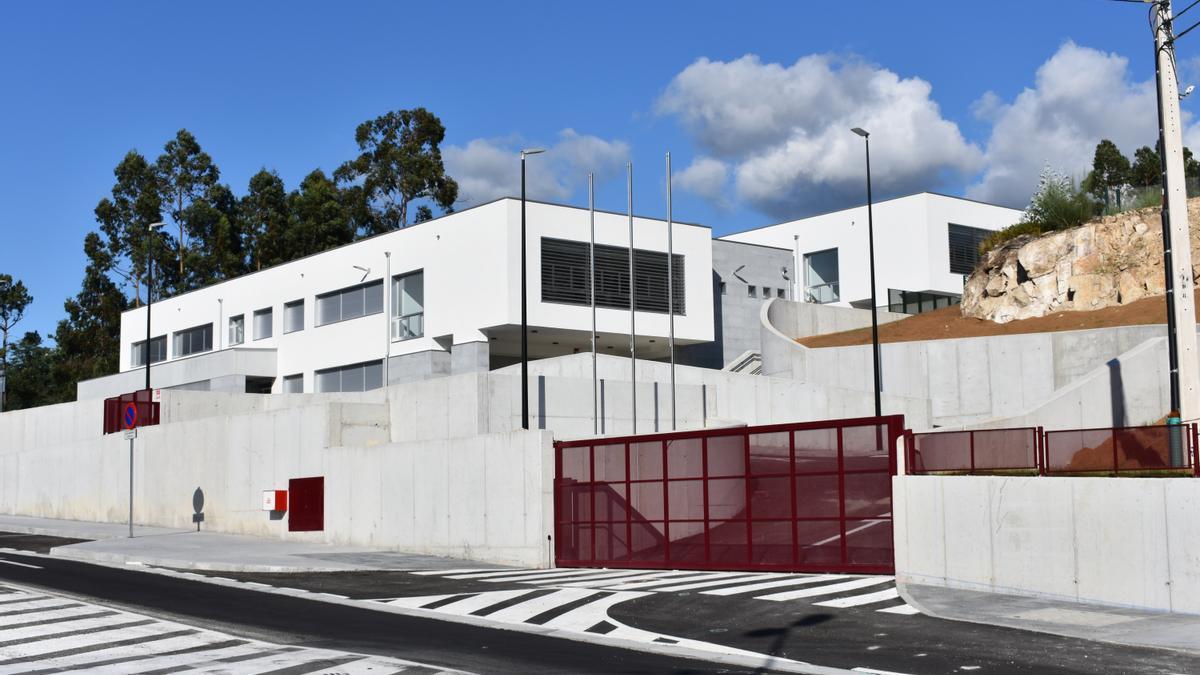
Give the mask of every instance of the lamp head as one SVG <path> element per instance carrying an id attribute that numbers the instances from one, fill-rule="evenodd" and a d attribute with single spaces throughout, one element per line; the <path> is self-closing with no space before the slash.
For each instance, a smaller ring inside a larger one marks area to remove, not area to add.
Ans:
<path id="1" fill-rule="evenodd" d="M 158 229 L 165 226 L 165 222 L 156 222 L 148 225 L 148 229 L 151 231 Z"/>
<path id="2" fill-rule="evenodd" d="M 852 132 L 864 138 L 869 138 L 869 133 L 863 129 L 858 127 L 856 127 L 851 129 Z"/>
<path id="3" fill-rule="evenodd" d="M 530 148 L 526 149 L 522 149 L 520 153 L 522 158 L 531 155 L 540 154 L 546 151 L 544 148 Z"/>

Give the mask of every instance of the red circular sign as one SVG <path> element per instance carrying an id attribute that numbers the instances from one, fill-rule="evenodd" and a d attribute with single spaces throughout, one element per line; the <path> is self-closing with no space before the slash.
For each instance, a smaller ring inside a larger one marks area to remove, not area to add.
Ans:
<path id="1" fill-rule="evenodd" d="M 122 419 L 125 429 L 132 429 L 137 426 L 138 416 L 138 412 L 136 404 L 132 402 L 126 404 L 123 412 Z"/>

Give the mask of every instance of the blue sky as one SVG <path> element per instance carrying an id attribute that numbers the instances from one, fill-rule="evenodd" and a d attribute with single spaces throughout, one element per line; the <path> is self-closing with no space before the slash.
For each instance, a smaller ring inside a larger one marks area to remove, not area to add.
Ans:
<path id="1" fill-rule="evenodd" d="M 649 215 L 663 214 L 663 152 L 673 152 L 676 219 L 710 224 L 719 235 L 862 200 L 861 144 L 844 129 L 859 124 L 871 127 L 876 189 L 882 196 L 924 188 L 1021 205 L 1044 163 L 1079 175 L 1099 137 L 1111 137 L 1129 154 L 1155 134 L 1150 36 L 1144 7 L 1103 0 L 1019 0 L 968 2 L 920 2 L 639 2 L 635 3 L 495 2 L 20 3 L 6 6 L 0 36 L 0 270 L 25 281 L 36 298 L 19 330 L 53 331 L 65 298 L 77 292 L 83 269 L 82 238 L 95 225 L 91 210 L 112 189 L 112 168 L 129 148 L 153 158 L 180 127 L 192 131 L 239 195 L 252 174 L 264 166 L 278 171 L 290 190 L 314 167 L 330 171 L 354 154 L 354 125 L 390 110 L 422 105 L 439 115 L 447 127 L 446 160 L 464 188 L 464 205 L 511 191 L 517 166 L 513 151 L 523 144 L 548 146 L 552 152 L 530 161 L 532 197 L 583 204 L 586 170 L 599 173 L 598 206 L 624 209 L 624 161 L 635 163 L 635 211 Z M 1184 77 L 1196 73 L 1191 57 L 1200 43 L 1179 44 Z"/>

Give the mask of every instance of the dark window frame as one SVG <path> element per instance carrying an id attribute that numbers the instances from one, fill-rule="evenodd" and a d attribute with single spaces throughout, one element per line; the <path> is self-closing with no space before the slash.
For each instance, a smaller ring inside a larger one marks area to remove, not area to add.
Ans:
<path id="1" fill-rule="evenodd" d="M 591 299 L 591 259 L 588 242 L 547 237 L 541 237 L 541 302 L 589 306 Z M 677 253 L 673 255 L 671 269 L 674 300 L 669 303 L 667 296 L 667 253 L 660 251 L 634 249 L 634 273 L 636 280 L 634 304 L 638 312 L 666 314 L 671 308 L 677 316 L 686 316 L 686 256 Z M 596 307 L 629 310 L 630 283 L 629 272 L 629 248 L 598 244 L 595 248 L 596 268 Z"/>

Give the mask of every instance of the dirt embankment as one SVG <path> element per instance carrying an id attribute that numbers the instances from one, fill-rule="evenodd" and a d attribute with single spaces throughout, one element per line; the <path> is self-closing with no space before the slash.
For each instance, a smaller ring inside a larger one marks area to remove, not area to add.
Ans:
<path id="1" fill-rule="evenodd" d="M 952 306 L 884 324 L 879 327 L 880 342 L 885 343 L 1075 330 L 1102 328 L 1116 326 L 1166 324 L 1166 310 L 1164 296 L 1156 296 L 1142 299 L 1132 303 L 1091 311 L 1067 311 L 1000 324 L 987 320 L 961 316 L 960 307 Z M 815 348 L 871 344 L 871 331 L 869 327 L 845 332 L 813 336 L 796 340 L 803 346 Z"/>

